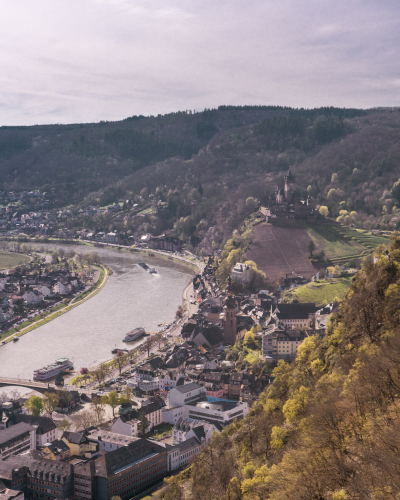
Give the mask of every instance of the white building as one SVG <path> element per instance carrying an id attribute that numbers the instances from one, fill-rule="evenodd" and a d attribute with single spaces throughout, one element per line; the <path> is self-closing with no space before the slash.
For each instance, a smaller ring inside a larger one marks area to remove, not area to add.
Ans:
<path id="1" fill-rule="evenodd" d="M 167 408 L 172 408 L 180 406 L 184 406 L 186 404 L 206 398 L 206 389 L 195 383 L 190 383 L 177 387 L 170 390 L 167 397 Z"/>
<path id="2" fill-rule="evenodd" d="M 33 304 L 31 305 L 37 304 L 43 301 L 44 298 L 42 294 L 41 294 L 36 290 L 32 291 L 26 292 L 22 295 L 22 297 L 27 304 Z"/>
<path id="3" fill-rule="evenodd" d="M 54 286 L 53 288 L 54 294 L 65 295 L 68 293 L 67 288 L 62 282 L 57 282 Z"/>
<path id="4" fill-rule="evenodd" d="M 183 407 L 176 407 L 172 408 L 163 408 L 162 415 L 162 419 L 163 423 L 169 423 L 173 425 L 177 422 L 180 417 L 183 417 L 184 409 Z"/>
<path id="5" fill-rule="evenodd" d="M 186 417 L 181 417 L 174 426 L 172 434 L 173 445 L 175 445 L 194 437 L 204 446 L 210 441 L 214 432 L 221 432 L 222 428 L 221 425 L 195 419 L 190 419 Z"/>
<path id="6" fill-rule="evenodd" d="M 37 288 L 38 292 L 45 297 L 51 297 L 55 294 L 54 293 L 52 288 L 45 285 L 39 285 Z"/>
<path id="7" fill-rule="evenodd" d="M 237 263 L 232 271 L 232 275 L 231 276 L 233 281 L 243 284 L 249 283 L 251 281 L 252 273 L 252 267 L 243 263 Z"/>
<path id="8" fill-rule="evenodd" d="M 184 416 L 189 418 L 207 421 L 216 424 L 228 425 L 236 419 L 242 419 L 248 414 L 248 404 L 242 401 L 236 402 L 220 401 L 216 402 L 202 401 L 185 405 L 184 410 Z"/>
<path id="9" fill-rule="evenodd" d="M 187 466 L 194 458 L 196 456 L 200 454 L 202 450 L 202 446 L 200 442 L 194 437 L 180 443 L 176 447 L 179 452 L 179 467 Z"/>
<path id="10" fill-rule="evenodd" d="M 100 430 L 92 433 L 89 436 L 90 439 L 98 440 L 99 444 L 99 452 L 104 451 L 108 452 L 113 451 L 121 447 L 126 446 L 132 442 L 136 441 L 141 438 L 124 435 L 107 431 Z"/>

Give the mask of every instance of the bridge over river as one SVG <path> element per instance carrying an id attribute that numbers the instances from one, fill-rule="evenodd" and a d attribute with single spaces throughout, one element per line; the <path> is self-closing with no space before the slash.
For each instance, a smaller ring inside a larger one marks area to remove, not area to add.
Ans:
<path id="1" fill-rule="evenodd" d="M 50 390 L 51 391 L 55 389 L 55 385 L 45 382 L 41 382 L 37 381 L 20 379 L 8 378 L 0 377 L 0 387 L 9 386 L 18 386 L 30 388 L 39 392 L 43 393 Z"/>

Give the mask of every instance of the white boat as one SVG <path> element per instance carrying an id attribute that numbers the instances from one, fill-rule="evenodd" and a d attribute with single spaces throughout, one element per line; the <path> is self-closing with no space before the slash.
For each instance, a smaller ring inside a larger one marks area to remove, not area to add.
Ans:
<path id="1" fill-rule="evenodd" d="M 139 327 L 128 333 L 123 340 L 123 342 L 131 342 L 136 340 L 141 337 L 141 336 L 146 335 L 145 329 L 141 327 Z"/>
<path id="2" fill-rule="evenodd" d="M 34 371 L 33 374 L 33 378 L 36 380 L 45 380 L 56 376 L 61 373 L 65 372 L 65 371 L 73 369 L 73 362 L 66 358 L 61 358 L 56 360 L 53 364 Z"/>
<path id="3" fill-rule="evenodd" d="M 147 273 L 156 274 L 157 272 L 157 271 L 155 267 L 151 268 L 150 267 L 147 271 L 149 272 Z"/>

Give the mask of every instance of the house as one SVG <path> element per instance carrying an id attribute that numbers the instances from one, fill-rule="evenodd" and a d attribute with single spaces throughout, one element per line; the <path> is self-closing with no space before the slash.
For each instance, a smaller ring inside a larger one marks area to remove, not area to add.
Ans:
<path id="1" fill-rule="evenodd" d="M 202 446 L 200 442 L 199 442 L 195 436 L 189 439 L 178 444 L 176 448 L 179 452 L 179 467 L 183 467 L 189 464 L 194 458 L 196 456 L 200 454 L 202 450 Z"/>
<path id="2" fill-rule="evenodd" d="M 232 271 L 231 278 L 232 276 L 232 281 L 235 282 L 242 284 L 247 284 L 251 281 L 252 275 L 252 267 L 243 263 L 237 263 L 234 267 Z"/>
<path id="3" fill-rule="evenodd" d="M 22 297 L 27 304 L 35 305 L 43 301 L 44 298 L 42 294 L 36 290 L 31 291 L 27 292 L 25 292 L 22 296 Z"/>
<path id="4" fill-rule="evenodd" d="M 75 490 L 75 497 L 87 500 L 108 500 L 116 495 L 122 498 L 132 498 L 162 480 L 167 475 L 167 453 L 166 448 L 145 439 L 138 440 L 108 453 L 103 453 L 93 461 L 75 466 L 74 478 Z"/>
<path id="5" fill-rule="evenodd" d="M 90 458 L 98 452 L 98 442 L 91 439 L 83 432 L 75 432 L 65 431 L 62 435 L 61 440 L 69 447 L 71 456 L 78 456 L 83 457 Z"/>
<path id="6" fill-rule="evenodd" d="M 54 285 L 53 290 L 54 294 L 65 295 L 68 293 L 67 288 L 61 281 L 59 281 Z"/>
<path id="7" fill-rule="evenodd" d="M 71 455 L 69 446 L 65 442 L 61 440 L 56 440 L 51 443 L 46 444 L 42 449 L 42 453 L 46 454 L 46 458 L 50 460 L 56 461 L 60 461 L 68 459 Z"/>
<path id="8" fill-rule="evenodd" d="M 52 297 L 54 294 L 53 289 L 50 287 L 46 285 L 38 285 L 37 288 L 38 292 L 44 297 Z"/>
<path id="9" fill-rule="evenodd" d="M 285 328 L 280 325 L 272 324 L 263 332 L 262 341 L 262 354 L 265 360 L 284 359 L 292 359 L 296 356 L 298 348 L 309 334 L 307 330 Z"/>
<path id="10" fill-rule="evenodd" d="M 36 431 L 36 448 L 42 447 L 46 444 L 51 443 L 57 439 L 57 427 L 53 420 L 47 417 L 30 415 L 19 413 L 13 415 L 10 419 L 9 425 L 22 422 L 26 423 L 34 427 Z"/>
<path id="11" fill-rule="evenodd" d="M 182 417 L 176 422 L 172 433 L 173 445 L 175 445 L 194 437 L 200 442 L 202 446 L 208 443 L 212 437 L 213 432 L 221 432 L 222 428 L 220 425 L 196 419 L 190 419 L 186 417 Z"/>
<path id="12" fill-rule="evenodd" d="M 168 394 L 167 401 L 167 408 L 179 407 L 183 406 L 188 403 L 197 401 L 204 400 L 206 396 L 206 389 L 196 383 L 191 383 L 187 384 L 171 389 Z"/>
<path id="13" fill-rule="evenodd" d="M 271 324 L 273 321 L 281 323 L 285 328 L 303 328 L 308 327 L 313 328 L 315 324 L 315 314 L 318 309 L 315 305 L 315 303 L 280 303 L 275 307 L 275 311 L 271 306 L 271 312 L 269 321 L 265 324 Z"/>
<path id="14" fill-rule="evenodd" d="M 36 442 L 35 427 L 32 426 L 24 422 L 21 422 L 0 431 L 0 461 L 5 460 L 12 455 L 17 455 L 28 450 L 36 450 Z"/>
<path id="15" fill-rule="evenodd" d="M 139 410 L 140 415 L 144 412 L 147 420 L 150 424 L 147 430 L 151 430 L 154 427 L 162 423 L 162 408 L 166 405 L 162 405 L 159 401 L 151 401 L 146 404 L 144 402 Z"/>
<path id="16" fill-rule="evenodd" d="M 115 450 L 121 447 L 126 446 L 130 443 L 136 442 L 139 438 L 116 433 L 108 431 L 95 431 L 90 434 L 90 439 L 98 441 L 99 447 L 99 452 L 105 451 L 107 452 Z"/>
<path id="17" fill-rule="evenodd" d="M 173 425 L 177 422 L 180 417 L 183 417 L 184 410 L 183 407 L 175 407 L 171 408 L 163 408 L 162 413 L 162 422 L 165 423 L 169 423 Z"/>
<path id="18" fill-rule="evenodd" d="M 121 415 L 116 419 L 112 425 L 112 432 L 115 433 L 133 437 L 139 436 L 141 429 L 141 421 L 139 412 L 137 410 L 133 410 L 123 415 Z"/>

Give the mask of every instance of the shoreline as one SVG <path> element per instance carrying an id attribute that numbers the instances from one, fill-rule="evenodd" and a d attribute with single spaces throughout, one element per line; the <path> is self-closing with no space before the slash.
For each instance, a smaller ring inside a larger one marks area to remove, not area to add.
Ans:
<path id="1" fill-rule="evenodd" d="M 93 266 L 98 268 L 99 272 L 99 280 L 101 277 L 101 271 L 105 272 L 103 278 L 98 285 L 94 284 L 95 288 L 90 293 L 83 297 L 80 297 L 87 293 L 90 289 L 83 292 L 79 295 L 75 297 L 67 304 L 63 307 L 51 313 L 46 317 L 33 322 L 32 324 L 28 325 L 21 330 L 7 336 L 0 345 L 0 347 L 12 341 L 16 337 L 20 337 L 47 323 L 68 312 L 72 309 L 82 304 L 100 292 L 107 282 L 109 275 L 109 269 L 105 266 L 101 265 L 99 266 Z"/>
<path id="2" fill-rule="evenodd" d="M 190 308 L 190 303 L 187 294 L 193 282 L 193 279 L 190 279 L 184 288 L 182 292 L 182 304 L 184 309 L 184 313 L 181 319 L 178 321 L 176 323 L 172 329 L 173 330 L 181 326 L 184 321 L 188 319 Z M 201 261 L 197 262 L 189 263 L 183 259 L 175 258 L 180 262 L 187 265 L 193 272 L 195 267 L 198 272 L 202 272 Z M 70 381 L 80 375 L 77 373 L 73 373 L 70 378 L 67 376 L 64 380 L 64 385 L 71 385 L 71 387 L 80 388 L 80 385 L 70 384 Z M 111 364 L 115 358 L 111 358 L 91 367 L 89 371 L 94 371 L 99 368 L 103 364 Z M 163 256 L 167 256 L 170 260 L 173 256 L 164 253 Z M 141 253 L 154 252 L 152 250 L 148 251 L 143 251 L 142 249 Z M 140 344 L 131 349 L 135 350 L 139 348 Z M 164 345 L 170 341 L 166 337 Z M 161 254 L 161 252 L 155 252 Z M 115 245 L 110 245 L 111 246 L 117 246 Z"/>

